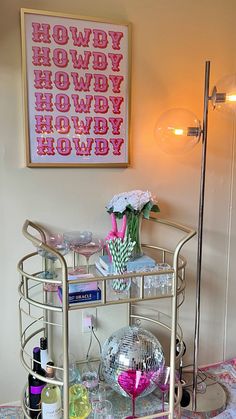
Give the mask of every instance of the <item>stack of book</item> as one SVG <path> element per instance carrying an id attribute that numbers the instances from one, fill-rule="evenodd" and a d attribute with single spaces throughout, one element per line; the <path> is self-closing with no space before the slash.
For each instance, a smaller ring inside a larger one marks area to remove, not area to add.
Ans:
<path id="1" fill-rule="evenodd" d="M 153 268 L 157 265 L 156 264 L 155 260 L 150 257 L 146 255 L 143 255 L 138 258 L 129 260 L 127 263 L 127 272 L 135 272 L 135 271 L 147 268 Z M 101 255 L 96 265 L 97 269 L 105 276 L 114 274 L 115 273 L 114 266 L 108 255 L 103 255 L 102 257 Z"/>
<path id="2" fill-rule="evenodd" d="M 78 303 L 101 300 L 101 291 L 96 280 L 93 282 L 70 284 L 69 282 L 69 293 L 68 297 L 69 301 L 69 304 Z M 71 280 L 76 280 L 90 278 L 95 277 L 91 274 L 68 274 L 68 282 Z M 62 289 L 59 285 L 58 290 L 58 294 L 60 302 L 62 302 Z"/>

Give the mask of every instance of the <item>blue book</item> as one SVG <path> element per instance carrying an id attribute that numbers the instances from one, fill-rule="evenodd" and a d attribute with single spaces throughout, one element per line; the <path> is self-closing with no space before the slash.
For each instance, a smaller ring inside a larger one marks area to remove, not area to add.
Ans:
<path id="1" fill-rule="evenodd" d="M 146 255 L 143 255 L 138 258 L 130 260 L 127 263 L 127 271 L 134 271 L 138 269 L 139 270 L 143 268 L 154 268 L 156 265 L 156 261 L 152 258 Z M 99 263 L 102 269 L 111 275 L 114 271 L 114 267 L 111 261 L 110 260 L 108 255 L 104 255 L 99 257 Z"/>
<path id="2" fill-rule="evenodd" d="M 96 288 L 98 289 L 94 290 L 75 292 L 69 293 L 69 304 L 87 302 L 92 301 L 96 301 L 101 300 L 101 292 L 100 288 Z M 58 296 L 60 300 L 61 303 L 62 301 L 62 288 L 60 287 L 58 287 Z"/>

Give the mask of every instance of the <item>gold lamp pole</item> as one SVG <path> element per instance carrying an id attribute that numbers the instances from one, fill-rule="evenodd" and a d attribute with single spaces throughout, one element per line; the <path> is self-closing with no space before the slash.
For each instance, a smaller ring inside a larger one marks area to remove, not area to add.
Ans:
<path id="1" fill-rule="evenodd" d="M 203 224 L 204 218 L 205 183 L 206 175 L 207 140 L 208 134 L 208 115 L 209 101 L 213 103 L 213 108 L 222 107 L 227 103 L 232 109 L 235 105 L 236 99 L 236 80 L 235 76 L 231 76 L 224 80 L 225 88 L 225 92 L 218 92 L 215 86 L 210 97 L 209 93 L 210 71 L 210 61 L 206 61 L 205 66 L 204 100 L 203 119 L 202 128 L 200 123 L 196 117 L 188 111 L 181 109 L 175 109 L 168 111 L 161 116 L 157 123 L 156 134 L 160 147 L 166 152 L 172 154 L 180 154 L 189 150 L 195 146 L 201 140 L 202 148 L 199 203 L 198 216 L 198 227 L 197 262 L 196 285 L 195 325 L 194 336 L 193 376 L 192 389 L 192 407 L 187 407 L 187 411 L 201 412 L 201 414 L 208 413 L 214 410 L 222 411 L 225 408 L 226 398 L 223 388 L 218 384 L 215 388 L 216 397 L 209 397 L 208 391 L 203 395 L 201 393 L 202 405 L 198 407 L 197 398 L 199 368 L 198 364 L 199 352 L 200 322 L 201 298 L 202 262 Z M 207 408 L 204 400 L 208 399 Z"/>
<path id="2" fill-rule="evenodd" d="M 210 67 L 210 61 L 207 61 L 205 65 L 205 76 L 204 99 L 203 122 L 203 128 L 201 133 L 202 139 L 202 155 L 201 166 L 200 189 L 199 205 L 198 218 L 198 235 L 197 258 L 197 266 L 196 289 L 195 323 L 194 342 L 193 376 L 193 398 L 192 396 L 193 410 L 196 411 L 197 409 L 197 388 L 198 366 L 199 339 L 200 323 L 200 313 L 201 291 L 201 282 L 202 260 L 202 250 L 203 228 L 204 208 L 205 192 L 206 162 L 207 142 L 208 120 L 208 106 L 210 97 L 209 96 Z"/>

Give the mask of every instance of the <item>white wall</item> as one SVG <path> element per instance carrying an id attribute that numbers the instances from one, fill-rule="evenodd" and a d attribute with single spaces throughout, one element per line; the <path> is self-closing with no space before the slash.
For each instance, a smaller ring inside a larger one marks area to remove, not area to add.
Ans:
<path id="1" fill-rule="evenodd" d="M 26 218 L 39 222 L 53 229 L 63 230 L 89 228 L 101 234 L 107 233 L 109 226 L 109 218 L 105 211 L 105 204 L 116 193 L 135 188 L 151 190 L 158 195 L 162 216 L 196 227 L 200 164 L 200 146 L 188 155 L 176 158 L 162 154 L 156 144 L 153 133 L 157 118 L 163 111 L 173 107 L 188 107 L 201 118 L 203 95 L 204 61 L 209 58 L 212 62 L 212 83 L 224 75 L 235 72 L 235 23 L 236 5 L 234 0 L 101 0 L 97 2 L 93 0 L 68 1 L 56 0 L 2 0 L 0 21 L 1 111 L 0 175 L 1 223 L 1 333 L 0 402 L 6 402 L 18 398 L 27 375 L 20 366 L 18 353 L 19 349 L 17 295 L 18 275 L 16 271 L 16 264 L 20 257 L 32 248 L 21 235 L 21 227 Z M 131 148 L 132 158 L 131 167 L 126 169 L 58 169 L 29 169 L 24 166 L 24 143 L 19 12 L 21 7 L 35 8 L 131 22 L 133 27 L 132 44 L 132 71 Z M 233 140 L 233 121 L 215 112 L 210 111 L 203 266 L 200 362 L 205 364 L 234 356 L 236 339 L 232 328 L 234 313 L 234 265 L 227 266 L 229 254 L 234 260 L 235 223 L 230 224 L 230 215 L 232 179 L 231 174 Z M 188 257 L 189 274 L 186 300 L 180 315 L 190 353 L 192 339 L 194 315 L 196 240 L 192 240 L 185 253 Z M 235 194 L 233 189 L 233 216 L 235 212 Z M 231 254 L 228 250 L 229 239 L 231 243 Z M 229 296 L 227 308 L 225 299 Z"/>

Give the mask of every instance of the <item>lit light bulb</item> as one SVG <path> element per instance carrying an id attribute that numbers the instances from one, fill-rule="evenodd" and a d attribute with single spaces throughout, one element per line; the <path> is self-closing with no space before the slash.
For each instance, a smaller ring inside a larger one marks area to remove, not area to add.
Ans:
<path id="1" fill-rule="evenodd" d="M 172 109 L 162 114 L 157 123 L 155 129 L 155 136 L 158 142 L 159 147 L 165 152 L 169 154 L 182 154 L 187 152 L 191 150 L 198 142 L 200 138 L 201 130 L 200 123 L 197 117 L 192 113 L 187 110 L 183 109 Z"/>
<path id="2" fill-rule="evenodd" d="M 184 130 L 180 128 L 169 128 L 172 129 L 174 135 L 179 136 L 183 135 L 184 134 Z"/>
<path id="3" fill-rule="evenodd" d="M 231 102 L 236 102 L 236 94 L 227 94 L 226 97 L 226 101 Z"/>
<path id="4" fill-rule="evenodd" d="M 213 89 L 211 98 L 213 105 L 214 108 L 218 110 L 224 111 L 226 113 L 234 113 L 236 109 L 236 76 L 235 74 L 233 75 L 229 75 L 223 78 L 219 81 L 218 81 L 216 85 Z"/>

